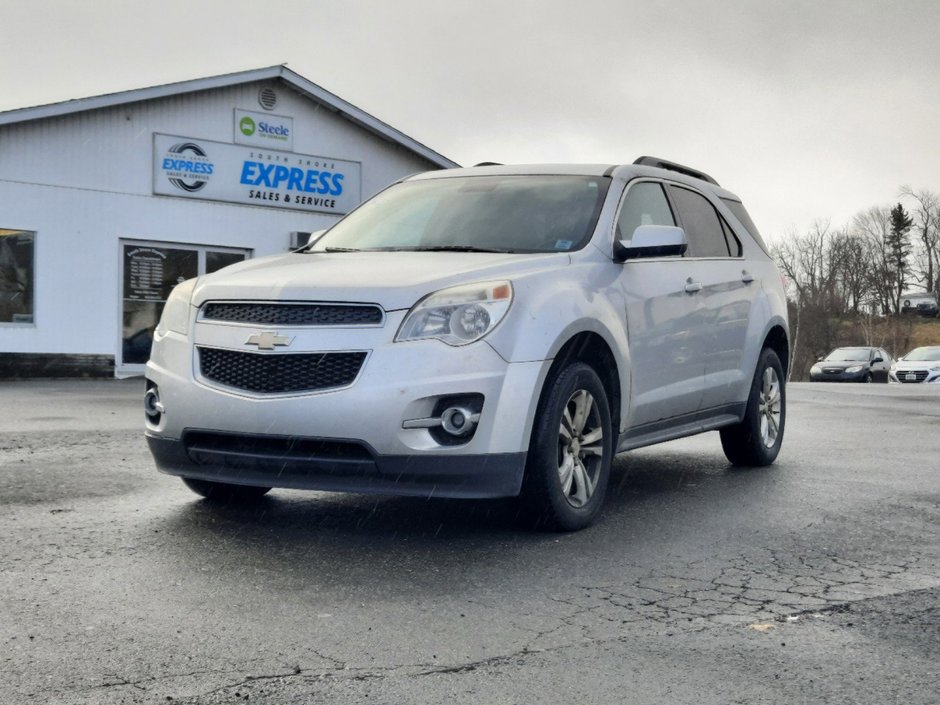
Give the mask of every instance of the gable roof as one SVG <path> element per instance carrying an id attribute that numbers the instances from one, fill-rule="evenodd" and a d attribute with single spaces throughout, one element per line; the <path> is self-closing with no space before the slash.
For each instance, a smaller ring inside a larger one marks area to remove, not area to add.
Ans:
<path id="1" fill-rule="evenodd" d="M 395 143 L 442 168 L 454 168 L 458 164 L 289 69 L 284 65 L 269 67 L 179 82 L 26 108 L 0 112 L 0 126 L 39 119 L 64 116 L 80 112 L 118 106 L 127 104 L 265 80 L 278 79 L 302 95 L 383 139 Z"/>

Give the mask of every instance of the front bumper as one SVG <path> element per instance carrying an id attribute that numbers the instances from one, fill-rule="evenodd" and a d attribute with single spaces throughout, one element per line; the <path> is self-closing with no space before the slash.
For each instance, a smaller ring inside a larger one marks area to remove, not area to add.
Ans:
<path id="1" fill-rule="evenodd" d="M 868 374 L 874 374 L 867 370 L 863 370 L 855 373 L 840 372 L 836 373 L 828 373 L 824 372 L 814 373 L 810 373 L 810 382 L 862 382 Z"/>
<path id="2" fill-rule="evenodd" d="M 925 369 L 898 369 L 889 371 L 889 382 L 894 383 L 940 383 L 940 371 Z"/>
<path id="3" fill-rule="evenodd" d="M 322 454 L 280 456 L 248 453 L 219 448 L 209 452 L 187 441 L 162 438 L 147 434 L 147 440 L 158 469 L 165 474 L 233 484 L 330 491 L 431 497 L 470 498 L 488 498 L 516 496 L 520 490 L 526 459 L 526 453 L 464 455 L 421 455 L 385 456 L 368 452 L 353 458 Z M 293 442 L 313 439 L 289 439 Z"/>
<path id="4" fill-rule="evenodd" d="M 435 340 L 392 343 L 403 312 L 389 312 L 386 326 L 343 330 L 291 330 L 294 350 L 364 350 L 369 354 L 354 383 L 342 389 L 290 394 L 255 394 L 214 384 L 200 376 L 193 344 L 242 349 L 250 327 L 198 326 L 193 337 L 171 333 L 155 341 L 146 373 L 148 384 L 156 385 L 164 411 L 157 422 L 147 421 L 147 438 L 159 470 L 168 474 L 214 481 L 276 487 L 445 497 L 493 497 L 519 494 L 537 398 L 551 361 L 507 363 L 484 341 L 455 349 Z M 406 421 L 431 417 L 441 400 L 470 394 L 484 397 L 477 427 L 466 442 L 441 443 L 428 428 L 406 427 Z M 235 443 L 229 449 L 207 449 L 191 440 L 201 434 L 223 439 L 260 440 L 262 451 Z"/>

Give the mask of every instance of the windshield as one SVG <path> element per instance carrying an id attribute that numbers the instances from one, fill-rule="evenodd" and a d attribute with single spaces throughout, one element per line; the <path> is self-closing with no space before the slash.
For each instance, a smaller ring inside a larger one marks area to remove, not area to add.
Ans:
<path id="1" fill-rule="evenodd" d="M 906 361 L 940 361 L 940 347 L 920 347 L 922 348 L 917 348 L 908 353 L 903 359 Z"/>
<path id="2" fill-rule="evenodd" d="M 597 221 L 609 183 L 605 177 L 512 175 L 442 178 L 396 184 L 378 195 L 340 221 L 307 251 L 412 250 L 452 250 L 511 252 L 560 252 L 576 250 L 586 245 Z"/>
<path id="3" fill-rule="evenodd" d="M 870 356 L 870 348 L 840 348 L 830 353 L 825 361 L 868 361 Z"/>

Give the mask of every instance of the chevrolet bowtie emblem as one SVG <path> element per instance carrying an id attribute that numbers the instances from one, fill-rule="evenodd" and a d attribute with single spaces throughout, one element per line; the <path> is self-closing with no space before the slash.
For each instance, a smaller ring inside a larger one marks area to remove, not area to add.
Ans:
<path id="1" fill-rule="evenodd" d="M 245 342 L 246 345 L 257 345 L 260 350 L 274 350 L 276 346 L 289 346 L 293 340 L 293 337 L 279 335 L 276 331 L 266 331 L 264 332 L 251 335 Z"/>

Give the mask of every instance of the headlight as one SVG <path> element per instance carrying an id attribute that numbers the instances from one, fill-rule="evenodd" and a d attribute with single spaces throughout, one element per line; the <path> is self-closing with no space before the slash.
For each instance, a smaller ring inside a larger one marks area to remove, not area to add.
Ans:
<path id="1" fill-rule="evenodd" d="M 195 284 L 197 280 L 193 278 L 178 284 L 171 292 L 166 302 L 158 325 L 155 333 L 161 337 L 171 331 L 186 335 L 189 329 L 191 310 L 190 302 Z"/>
<path id="2" fill-rule="evenodd" d="M 489 333 L 502 319 L 509 309 L 514 295 L 510 281 L 497 281 L 453 287 L 436 292 L 419 301 L 410 311 L 402 324 L 396 337 L 396 342 L 425 339 L 437 339 L 449 345 L 460 346 L 479 340 Z"/>
<path id="3" fill-rule="evenodd" d="M 863 365 L 857 365 L 846 368 L 845 372 L 848 373 L 856 373 L 861 371 L 865 368 L 864 367 Z"/>
<path id="4" fill-rule="evenodd" d="M 811 373 L 818 374 L 821 372 L 821 368 L 817 365 L 813 365 L 811 368 Z"/>

